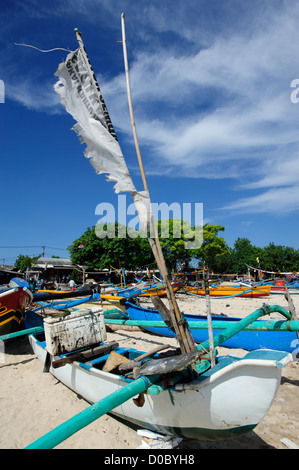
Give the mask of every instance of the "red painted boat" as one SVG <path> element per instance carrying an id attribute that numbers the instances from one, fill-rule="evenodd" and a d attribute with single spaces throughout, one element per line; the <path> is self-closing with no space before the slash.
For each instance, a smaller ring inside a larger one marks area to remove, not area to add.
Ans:
<path id="1" fill-rule="evenodd" d="M 0 291 L 0 335 L 2 335 L 17 331 L 22 328 L 22 322 L 24 318 L 24 312 L 26 307 L 31 303 L 33 296 L 26 281 L 21 279 L 13 278 L 7 288 Z"/>

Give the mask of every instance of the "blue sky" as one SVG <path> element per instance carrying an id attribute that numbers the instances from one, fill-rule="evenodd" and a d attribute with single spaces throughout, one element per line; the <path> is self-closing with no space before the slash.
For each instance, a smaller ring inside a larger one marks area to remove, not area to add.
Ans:
<path id="1" fill-rule="evenodd" d="M 142 190 L 129 116 L 121 39 L 121 12 L 125 13 L 127 42 L 132 94 L 137 132 L 152 202 L 203 203 L 204 222 L 225 225 L 224 238 L 231 247 L 237 237 L 248 237 L 256 246 L 266 246 L 271 242 L 298 248 L 299 172 L 299 103 L 291 101 L 291 92 L 297 99 L 296 88 L 291 87 L 292 80 L 299 79 L 299 3 L 292 0 L 224 0 L 147 1 L 141 0 L 65 0 L 48 2 L 10 0 L 0 5 L 1 28 L 0 37 L 0 78 L 5 84 L 5 102 L 0 104 L 1 128 L 1 167 L 0 174 L 2 190 L 0 252 L 0 263 L 12 264 L 19 253 L 37 256 L 46 245 L 46 256 L 69 256 L 66 247 L 99 220 L 94 210 L 99 203 L 108 202 L 117 205 L 117 197 L 104 175 L 98 176 L 84 156 L 84 148 L 71 128 L 75 122 L 65 111 L 52 87 L 57 80 L 54 76 L 60 62 L 65 60 L 67 52 L 61 50 L 45 53 L 15 44 L 28 44 L 44 50 L 59 48 L 74 50 L 78 47 L 73 28 L 79 28 L 135 185 Z M 132 202 L 127 194 L 128 205 Z"/>

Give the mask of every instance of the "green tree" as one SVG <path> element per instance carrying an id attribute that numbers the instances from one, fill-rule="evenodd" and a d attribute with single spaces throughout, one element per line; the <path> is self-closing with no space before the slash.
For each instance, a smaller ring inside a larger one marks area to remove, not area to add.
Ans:
<path id="1" fill-rule="evenodd" d="M 295 250 L 294 248 L 280 245 L 275 245 L 272 241 L 268 246 L 264 247 L 261 257 L 260 261 L 262 269 L 279 272 L 279 271 L 283 272 L 296 271 L 298 270 L 299 260 L 299 250 Z"/>
<path id="2" fill-rule="evenodd" d="M 31 257 L 27 255 L 20 254 L 16 260 L 14 265 L 16 269 L 17 269 L 22 272 L 25 272 L 27 268 L 30 268 L 35 264 L 37 260 L 41 255 L 39 255 L 35 257 Z"/>
<path id="3" fill-rule="evenodd" d="M 200 265 L 206 265 L 210 271 L 214 271 L 217 267 L 217 259 L 222 256 L 230 254 L 229 249 L 224 238 L 218 236 L 218 233 L 225 230 L 224 226 L 218 225 L 208 224 L 203 225 L 203 242 L 201 247 L 193 251 L 193 256 L 198 260 Z"/>
<path id="4" fill-rule="evenodd" d="M 258 265 L 261 261 L 262 257 L 262 249 L 251 244 L 250 240 L 246 238 L 238 238 L 235 242 L 232 251 L 231 250 L 233 272 L 238 273 L 243 273 L 247 272 L 247 265 L 254 266 L 258 267 Z M 257 259 L 259 259 L 259 263 L 258 262 Z"/>
<path id="5" fill-rule="evenodd" d="M 128 269 L 132 267 L 140 267 L 152 263 L 154 259 L 147 239 L 142 238 L 130 228 L 120 225 L 116 222 L 115 224 L 104 224 L 87 229 L 85 232 L 68 247 L 72 263 L 86 266 L 89 269 L 101 269 L 113 267 L 119 268 L 119 265 Z"/>
<path id="6" fill-rule="evenodd" d="M 191 236 L 192 228 L 190 224 L 180 219 L 172 219 L 162 220 L 160 219 L 157 224 L 160 243 L 168 270 L 176 270 L 184 261 L 188 265 L 192 258 L 192 250 L 186 249 L 186 242 L 188 242 Z"/>

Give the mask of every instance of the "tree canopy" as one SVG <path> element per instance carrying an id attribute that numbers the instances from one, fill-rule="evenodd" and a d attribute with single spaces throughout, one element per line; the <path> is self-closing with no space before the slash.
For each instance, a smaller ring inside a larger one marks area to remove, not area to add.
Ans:
<path id="1" fill-rule="evenodd" d="M 31 257 L 27 255 L 20 254 L 16 260 L 14 264 L 15 268 L 22 272 L 25 272 L 27 268 L 31 268 L 40 256 L 40 255 L 33 257 Z"/>
<path id="2" fill-rule="evenodd" d="M 99 237 L 99 228 L 96 226 L 90 227 L 77 239 L 68 247 L 72 263 L 86 266 L 89 269 L 101 269 L 113 267 L 115 268 L 124 267 L 127 269 L 134 267 L 134 268 L 144 266 L 154 262 L 153 256 L 147 239 L 136 236 L 130 228 L 120 225 L 116 222 L 115 224 L 105 224 L 101 226 L 102 234 L 106 233 L 106 236 Z"/>
<path id="3" fill-rule="evenodd" d="M 229 254 L 224 254 L 217 259 L 214 267 L 216 272 L 221 273 L 243 273 L 247 272 L 249 266 L 267 271 L 278 272 L 297 272 L 299 269 L 299 251 L 291 247 L 280 245 L 275 245 L 273 242 L 263 248 L 253 245 L 248 238 L 238 238 L 235 242 L 233 248 L 229 249 Z"/>
<path id="4" fill-rule="evenodd" d="M 87 229 L 79 238 L 75 240 L 69 248 L 72 263 L 86 266 L 89 269 L 101 269 L 113 267 L 115 268 L 124 267 L 128 269 L 145 267 L 155 262 L 149 243 L 142 233 L 116 223 L 114 224 L 104 224 L 100 227 L 96 226 Z M 202 246 L 190 248 L 188 244 L 198 231 L 187 222 L 180 219 L 170 219 L 163 221 L 159 220 L 157 224 L 160 242 L 167 266 L 169 270 L 176 270 L 183 262 L 186 267 L 196 258 L 200 263 L 204 262 L 212 267 L 216 257 L 227 252 L 228 248 L 224 239 L 218 236 L 218 232 L 225 230 L 222 226 L 207 224 L 202 228 L 203 238 Z"/>

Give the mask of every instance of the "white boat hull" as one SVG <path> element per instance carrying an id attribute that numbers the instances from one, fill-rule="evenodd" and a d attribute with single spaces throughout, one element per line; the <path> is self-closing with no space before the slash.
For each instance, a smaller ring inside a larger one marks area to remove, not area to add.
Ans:
<path id="1" fill-rule="evenodd" d="M 263 418 L 271 406 L 277 392 L 280 383 L 282 367 L 292 360 L 292 355 L 284 352 L 261 350 L 250 353 L 243 359 L 225 359 L 218 364 L 211 375 L 211 369 L 194 381 L 188 384 L 179 383 L 171 389 L 165 390 L 158 394 L 146 393 L 144 405 L 138 408 L 131 399 L 115 409 L 111 412 L 121 417 L 140 427 L 167 434 L 171 434 L 186 438 L 216 440 L 236 436 L 252 430 Z M 56 369 L 50 367 L 50 372 L 60 381 L 90 403 L 95 403 L 120 388 L 128 384 L 128 380 L 118 375 L 101 371 L 88 363 L 83 364 L 75 362 Z M 41 361 L 45 364 L 47 352 L 44 343 L 40 343 L 34 336 L 30 336 L 30 342 L 34 352 Z"/>

